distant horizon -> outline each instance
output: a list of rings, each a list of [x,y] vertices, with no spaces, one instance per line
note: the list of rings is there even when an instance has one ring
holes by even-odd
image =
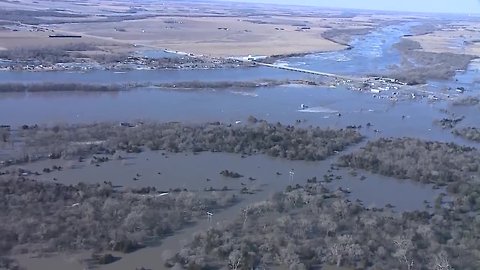
[[[357,1],[355,0],[336,0],[335,2],[324,0],[304,0],[300,2],[292,0],[218,0],[223,2],[250,3],[283,5],[310,6],[337,9],[371,10],[379,11],[394,12],[430,13],[461,14],[471,14],[480,15],[480,0],[461,0],[463,4],[459,5],[451,0],[404,0],[400,1],[370,0]]]

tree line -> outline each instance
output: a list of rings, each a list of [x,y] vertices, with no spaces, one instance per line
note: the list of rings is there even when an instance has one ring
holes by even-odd
[[[135,84],[94,84],[72,83],[29,83],[25,84],[21,83],[0,83],[0,93],[4,92],[44,92],[67,91],[72,91],[95,92],[111,92],[128,90],[129,89],[140,86],[141,85]]]
[[[225,192],[191,192],[184,190],[162,194],[154,188],[145,188],[138,190],[121,190],[114,188],[110,182],[92,185],[80,183],[76,185],[66,185],[35,181],[24,177],[2,176],[0,181],[0,256],[28,253],[44,253],[82,250],[131,252],[144,246],[146,241],[154,241],[174,232],[195,221],[206,217],[206,211],[229,207],[238,201],[235,195]]]
[[[241,65],[250,66],[251,64],[244,63],[233,59],[216,59],[204,57],[192,57],[188,56],[176,57],[148,58],[149,57],[134,56],[131,52],[125,53],[109,53],[104,51],[99,47],[95,45],[84,43],[72,43],[59,46],[34,48],[24,47],[0,51],[0,59],[10,60],[9,65],[15,69],[20,69],[27,65],[36,65],[51,66],[60,63],[95,63],[103,66],[108,69],[118,69],[118,65],[123,69],[130,69],[134,66],[140,65],[152,68],[165,68],[169,69],[190,68],[208,68],[232,66],[237,66]],[[90,54],[86,54],[85,51],[96,51],[101,53]]]
[[[382,138],[378,140],[368,142],[367,145],[360,150],[350,154],[341,156],[338,162],[340,166],[362,169],[387,176],[391,176],[403,179],[410,179],[426,183],[432,183],[442,185],[454,182],[467,180],[473,177],[479,177],[480,153],[476,148],[462,146],[452,143],[445,143],[430,141],[425,141],[413,138]]]
[[[456,129],[452,131],[452,134],[474,142],[480,142],[480,129],[475,127],[466,127],[464,128]]]
[[[23,154],[19,157],[19,162],[26,162],[50,156],[60,156],[64,158],[73,158],[100,153],[112,154],[116,151],[139,152],[146,150],[162,150],[176,153],[181,152],[217,152],[236,153],[246,155],[261,154],[293,160],[307,160],[311,161],[322,160],[351,145],[359,142],[364,138],[357,131],[350,129],[324,129],[317,127],[298,128],[293,126],[261,121],[251,117],[250,123],[237,125],[226,124],[218,122],[201,124],[184,124],[176,122],[164,123],[149,122],[143,123],[104,123],[48,126],[17,130],[15,139],[23,141]]]
[[[470,97],[467,97],[455,100],[452,103],[452,105],[457,106],[475,106],[480,104],[480,98],[478,97],[468,96]]]
[[[73,83],[52,83],[48,82],[40,83],[0,83],[0,92],[42,92],[65,91],[101,92],[110,92],[130,90],[141,87],[147,87],[151,86],[171,90],[197,90],[214,89],[218,90],[235,89],[247,90],[262,87],[270,87],[289,84],[307,84],[312,85],[316,83],[314,82],[303,80],[261,80],[257,81],[247,81],[221,82],[185,81],[181,82],[156,84],[146,83],[105,84]]]
[[[394,46],[402,55],[402,61],[399,66],[394,66],[392,71],[386,76],[393,78],[411,85],[422,84],[427,83],[428,80],[446,80],[452,78],[458,70],[465,70],[473,59],[478,58],[474,56],[465,54],[443,53],[436,53],[423,51],[419,42],[404,38]]]
[[[255,269],[284,268],[301,270],[322,268],[328,266],[345,267],[349,269],[413,269],[426,270],[461,269],[475,270],[480,267],[479,253],[475,251],[480,249],[479,229],[480,221],[472,215],[466,215],[454,210],[448,210],[440,206],[435,209],[433,213],[423,211],[395,213],[390,210],[381,208],[367,208],[358,202],[351,202],[343,193],[333,192],[318,183],[310,183],[304,186],[297,185],[273,196],[269,200],[251,205],[243,209],[235,221],[230,224],[215,227],[195,235],[192,241],[176,254],[165,261],[165,265],[177,269],[208,269],[217,268],[238,270]]]
[[[84,58],[88,57],[79,52],[86,51],[91,51],[98,50],[98,47],[90,44],[84,43],[72,43],[61,46],[48,47],[32,48],[19,48],[1,51],[0,52],[0,58],[6,59],[17,62],[23,62],[27,61],[40,62],[50,64],[75,62],[79,58]]]
[[[307,83],[299,80],[292,80],[294,81],[286,80],[260,80],[258,81],[219,81],[215,82],[203,81],[187,81],[170,83],[166,83],[156,84],[156,87],[172,89],[172,88],[179,89],[228,89],[232,88],[239,89],[251,89],[259,87],[269,87],[283,85],[293,83]]]

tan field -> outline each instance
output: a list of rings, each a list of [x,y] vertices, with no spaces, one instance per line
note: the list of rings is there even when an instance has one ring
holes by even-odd
[[[249,22],[244,19],[235,17],[221,18],[184,18],[178,17],[168,19],[158,18],[117,23],[106,23],[96,24],[96,28],[88,28],[83,24],[72,24],[62,25],[57,28],[63,31],[73,33],[79,33],[93,37],[98,37],[110,39],[114,41],[123,42],[162,49],[168,49],[213,56],[273,55],[319,51],[343,50],[344,46],[322,38],[321,34],[327,29],[320,26],[312,27],[308,30],[297,31],[299,27],[281,24],[261,24]],[[123,29],[118,32],[114,29]]]
[[[83,1],[74,2],[76,1],[66,1],[58,0],[60,1],[37,0],[20,0],[18,1],[3,1],[0,3],[0,7],[13,10],[37,10],[54,9],[69,10],[77,12],[84,13],[100,14],[104,11],[123,11],[128,10],[130,4],[120,1],[111,1],[93,0],[89,0],[87,4]]]
[[[0,31],[0,50],[3,49],[30,48],[48,47],[52,47],[65,45],[75,43],[86,43],[94,45],[109,47],[117,47],[120,45],[114,42],[109,42],[102,39],[95,38],[89,37],[84,37],[80,39],[76,38],[49,38],[48,36],[55,33],[47,32],[30,32],[25,30],[21,30],[17,32],[8,31]],[[126,46],[123,43],[122,46]]]
[[[239,4],[211,4],[207,2],[200,2],[190,7],[173,2],[158,4],[143,3],[137,6],[141,11],[129,13],[130,3],[122,1],[93,1],[86,6],[81,2],[43,1],[24,0],[9,4],[4,8],[13,9],[23,6],[35,7],[34,11],[44,11],[48,8],[61,7],[69,14],[81,15],[85,17],[58,17],[47,15],[39,18],[44,22],[41,26],[49,32],[32,32],[36,26],[26,24],[11,26],[6,30],[0,31],[0,46],[9,49],[20,47],[53,46],[79,42],[98,45],[109,51],[118,51],[139,50],[143,48],[168,49],[201,55],[220,57],[256,55],[263,55],[267,56],[337,50],[345,49],[345,46],[323,38],[321,34],[330,29],[371,28],[386,20],[400,20],[400,16],[389,18],[382,15],[361,14],[351,17],[335,17],[342,14],[335,11],[312,11],[304,7],[281,8],[277,6],[254,5],[246,7]],[[83,35],[82,39],[52,39],[47,36],[53,32],[58,33]],[[138,17],[139,18],[113,22],[97,21],[107,19],[118,15]],[[70,23],[55,23],[64,20]],[[19,32],[11,32],[14,28]],[[99,22],[92,23],[92,19]]]
[[[478,56],[480,56],[480,23],[470,22],[472,23],[468,23],[452,25],[447,28],[425,35],[409,37],[411,39],[420,43],[425,51],[436,52],[440,53],[447,52],[461,54],[468,54]]]

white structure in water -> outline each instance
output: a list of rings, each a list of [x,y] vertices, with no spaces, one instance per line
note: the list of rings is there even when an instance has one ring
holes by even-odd
[[[212,217],[213,217],[213,213],[208,211],[206,212],[208,220],[211,221]]]

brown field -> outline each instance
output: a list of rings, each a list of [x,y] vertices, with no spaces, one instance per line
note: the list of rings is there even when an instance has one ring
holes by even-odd
[[[221,57],[232,56],[262,55],[269,56],[273,55],[338,50],[344,49],[345,46],[323,38],[322,33],[331,29],[369,28],[377,26],[387,20],[401,20],[405,17],[365,14],[360,14],[349,17],[341,17],[342,13],[337,11],[310,10],[304,7],[294,7],[284,8],[277,6],[234,4],[214,4],[198,2],[188,7],[174,2],[157,5],[146,3],[137,5],[139,11],[129,11],[130,3],[120,0],[111,2],[98,0],[85,5],[81,2],[45,1],[22,0],[17,3],[0,3],[0,8],[20,9],[22,5],[35,7],[34,11],[44,11],[48,8],[60,8],[68,16],[62,17],[49,16],[39,17],[42,26],[50,32],[31,32],[35,26],[26,24],[8,26],[9,30],[0,31],[0,46],[8,49],[20,47],[53,46],[75,42],[90,43],[107,46],[109,50],[118,51],[138,50],[144,48],[167,49],[181,51],[195,54]],[[83,35],[83,39],[48,39],[51,30],[56,33],[75,34]],[[114,20],[117,15],[131,17],[110,22],[104,20]],[[69,18],[68,14],[79,14],[85,17]],[[309,28],[302,30],[303,25]],[[11,32],[17,28],[19,32]]]
[[[241,18],[234,17],[222,18],[184,18],[179,17],[170,19],[157,18],[117,23],[97,23],[95,29],[87,28],[85,24],[70,24],[58,26],[63,31],[77,33],[97,37],[108,38],[116,41],[163,49],[164,48],[198,54],[204,54],[214,56],[273,55],[278,54],[298,53],[316,51],[327,51],[343,49],[343,46],[322,38],[321,34],[327,29],[320,26],[303,31],[296,31],[298,27],[289,25],[277,24],[259,24],[248,22]],[[125,29],[125,32],[115,31],[115,28]],[[176,23],[167,23],[169,19],[178,22]],[[276,28],[285,30],[276,30]],[[226,30],[218,28],[226,28]]]
[[[449,25],[448,27],[425,35],[410,37],[409,38],[420,43],[425,51],[436,52],[440,53],[447,52],[461,54],[468,54],[478,56],[480,56],[480,23],[470,22],[466,22],[467,23]]]
[[[22,0],[18,1],[8,1],[10,2],[3,1],[0,3],[0,7],[9,9],[14,10],[16,9],[21,10],[31,10],[54,9],[69,10],[82,13],[90,13],[99,14],[103,12],[122,11],[128,10],[130,5],[124,1],[111,1],[93,0],[89,0],[87,5],[84,1],[64,1],[28,0]]]
[[[80,39],[76,38],[50,38],[47,36],[54,33],[38,32],[31,32],[23,30],[16,32],[8,31],[0,31],[0,49],[30,48],[47,47],[52,47],[75,43],[87,43],[89,44],[107,47],[117,47],[121,44],[114,42],[105,41],[105,40],[92,37],[84,37]],[[123,43],[122,46],[126,46]]]

